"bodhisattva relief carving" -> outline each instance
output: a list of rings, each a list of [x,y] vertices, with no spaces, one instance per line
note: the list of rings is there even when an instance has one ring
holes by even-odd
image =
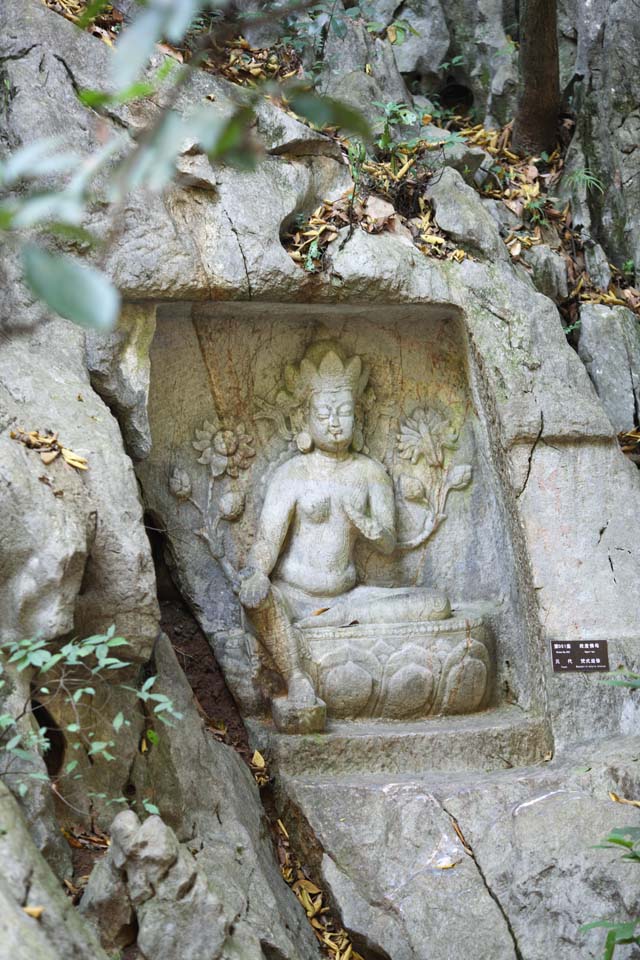
[[[194,502],[187,472],[175,471],[169,483],[173,495],[197,508],[203,522],[197,533],[234,585],[261,648],[281,678],[284,691],[271,699],[275,725],[284,732],[321,732],[328,717],[411,719],[433,714],[471,712],[487,702],[490,665],[483,621],[453,615],[449,598],[436,587],[367,584],[357,575],[356,546],[362,542],[387,558],[423,545],[445,520],[448,494],[471,483],[472,466],[447,463],[459,440],[443,408],[421,405],[400,421],[391,476],[384,465],[366,452],[367,412],[376,403],[361,356],[349,356],[333,341],[311,344],[298,365],[286,365],[282,387],[273,404],[259,400],[255,418],[272,420],[279,436],[291,445],[268,480],[255,536],[244,566],[237,572],[226,557],[221,522],[234,522],[242,515],[251,484],[242,493],[238,484],[216,493],[225,476],[234,478],[247,471],[255,454],[253,439],[243,426],[206,422],[192,443],[211,472],[205,505]]]

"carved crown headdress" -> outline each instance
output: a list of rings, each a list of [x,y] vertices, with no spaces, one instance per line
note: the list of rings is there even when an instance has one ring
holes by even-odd
[[[364,369],[361,359],[357,354],[346,360],[340,347],[329,340],[310,346],[300,364],[295,387],[296,394],[301,397],[309,397],[315,392],[328,389],[335,390],[343,388],[349,389],[357,399],[365,389],[368,378],[368,370]]]

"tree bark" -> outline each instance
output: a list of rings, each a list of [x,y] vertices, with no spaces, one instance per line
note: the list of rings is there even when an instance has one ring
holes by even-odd
[[[520,0],[520,48],[519,53],[520,75],[520,96],[513,132],[513,146],[516,151],[525,154],[538,154],[544,151],[550,152],[555,148],[558,132],[557,128],[560,103],[560,95],[556,0]]]

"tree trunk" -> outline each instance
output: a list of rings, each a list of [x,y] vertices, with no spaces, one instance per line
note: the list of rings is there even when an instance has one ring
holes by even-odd
[[[560,95],[556,0],[520,0],[520,49],[519,53],[520,75],[520,95],[513,133],[513,146],[516,151],[525,154],[538,154],[544,151],[551,152],[556,145]]]

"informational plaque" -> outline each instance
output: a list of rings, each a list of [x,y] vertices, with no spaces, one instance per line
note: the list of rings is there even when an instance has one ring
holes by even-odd
[[[554,673],[579,672],[609,672],[608,641],[604,640],[596,641],[551,641],[551,650],[553,669]]]

